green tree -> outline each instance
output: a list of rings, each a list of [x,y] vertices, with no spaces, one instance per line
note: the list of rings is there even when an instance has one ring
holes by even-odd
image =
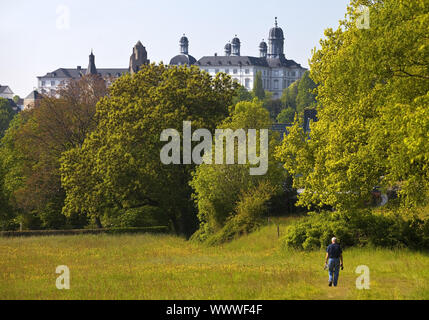
[[[297,108],[297,101],[296,103],[298,93],[298,89],[299,81],[295,81],[294,83],[289,86],[289,87],[284,89],[281,99],[282,105],[285,108],[290,108],[296,110]]]
[[[10,122],[16,114],[8,100],[0,97],[0,139],[4,134],[8,127]]]
[[[257,99],[264,100],[265,98],[265,91],[263,87],[262,75],[261,71],[258,71],[256,74],[254,82],[253,92],[253,96],[259,98]]]
[[[318,115],[319,121],[313,124],[309,141],[297,122],[277,153],[286,168],[294,177],[295,188],[304,188],[305,192],[299,198],[299,204],[306,206],[315,205],[330,205],[342,210],[367,206],[371,199],[372,188],[379,185],[385,188],[399,187],[401,204],[408,206],[423,204],[428,200],[429,180],[428,132],[429,128],[428,106],[429,72],[427,34],[429,27],[429,17],[427,0],[411,1],[398,0],[368,1],[353,0],[348,10],[347,19],[340,22],[340,27],[336,30],[329,29],[325,31],[326,39],[321,40],[321,49],[315,52],[311,62],[311,76],[317,84]],[[359,29],[355,22],[360,16],[359,5],[370,6],[370,29]]]
[[[20,99],[20,96],[16,95],[13,97],[13,101],[16,103],[18,103]]]
[[[239,102],[244,101],[251,101],[253,100],[253,96],[251,92],[248,91],[245,87],[238,84],[237,83],[238,88],[237,86],[236,95],[235,93],[232,103],[233,106]]]
[[[295,115],[296,114],[295,110],[289,107],[290,108],[283,109],[280,113],[277,118],[277,122],[280,123],[284,124],[287,123],[291,123],[294,121]]]
[[[310,71],[306,71],[303,76],[299,81],[297,90],[296,101],[296,109],[298,113],[302,113],[305,109],[310,108],[316,108],[316,96],[314,92],[316,85],[310,76]],[[293,97],[293,94],[290,95]]]
[[[2,141],[3,166],[6,171],[4,183],[10,202],[28,224],[24,223],[25,228],[43,228],[56,229],[65,227],[67,222],[66,218],[62,213],[62,208],[64,204],[65,193],[61,185],[60,168],[59,160],[63,152],[82,144],[86,136],[96,126],[95,107],[98,100],[107,93],[106,85],[104,81],[98,77],[89,76],[76,81],[72,81],[58,91],[59,97],[45,97],[39,101],[37,107],[21,112]],[[70,221],[78,222],[77,227],[82,227],[86,219],[74,219],[77,217],[71,217]],[[35,220],[39,220],[38,225]]]
[[[198,209],[198,216],[200,223],[200,229],[192,238],[204,241],[218,232],[224,227],[229,219],[238,213],[237,204],[242,196],[248,191],[263,182],[269,183],[273,186],[280,187],[285,178],[284,171],[270,155],[268,173],[263,176],[251,176],[249,173],[249,164],[243,165],[209,165],[205,164],[198,166],[192,180],[191,185],[194,190],[194,196]],[[268,111],[263,107],[263,103],[257,99],[250,102],[244,102],[238,103],[231,111],[231,115],[222,123],[221,128],[228,128],[233,130],[242,129],[266,129],[270,127],[271,123]],[[270,141],[270,150],[273,150],[278,143],[277,137],[273,135]]]
[[[173,129],[183,132],[183,121],[192,121],[193,128],[205,128],[213,132],[219,122],[228,115],[228,107],[236,93],[236,86],[227,74],[219,74],[215,78],[195,67],[177,67],[153,64],[143,67],[138,74],[123,76],[111,86],[109,96],[101,100],[97,106],[98,125],[95,130],[83,144],[65,153],[62,160],[62,183],[67,193],[64,210],[65,214],[81,213],[102,220],[104,216],[118,215],[130,209],[150,206],[163,209],[176,233],[191,235],[195,230],[197,222],[194,204],[191,198],[192,191],[189,184],[194,165],[163,165],[160,160],[160,152],[165,143],[159,140],[164,129]]]

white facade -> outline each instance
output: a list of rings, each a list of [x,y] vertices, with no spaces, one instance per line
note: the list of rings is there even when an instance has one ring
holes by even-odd
[[[218,73],[223,72],[231,76],[233,80],[235,80],[249,91],[253,89],[257,72],[261,71],[263,88],[268,91],[273,93],[273,98],[277,99],[281,97],[284,89],[289,87],[294,82],[301,79],[306,70],[301,68],[284,68],[284,67],[273,69],[268,67],[250,66],[243,67],[227,66],[221,66],[211,67],[204,66],[200,67],[214,77]]]

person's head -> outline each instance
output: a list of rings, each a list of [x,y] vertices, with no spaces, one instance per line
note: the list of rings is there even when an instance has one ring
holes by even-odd
[[[332,240],[333,245],[334,244],[338,243],[338,241],[336,237],[333,237]]]

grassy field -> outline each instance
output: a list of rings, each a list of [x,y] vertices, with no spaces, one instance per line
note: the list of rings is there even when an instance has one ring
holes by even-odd
[[[327,272],[323,270],[324,252],[281,251],[276,229],[273,224],[256,233],[220,247],[207,247],[190,243],[173,236],[160,235],[106,236],[60,236],[56,237],[0,239],[0,299],[204,299],[276,299],[429,299],[429,254],[416,252],[366,249],[351,249],[345,251],[345,269],[341,274],[339,288],[327,287]],[[358,265],[367,265],[371,271],[371,289],[363,291],[356,289],[355,283],[358,276],[354,271]],[[55,270],[58,265],[68,265],[71,275],[71,290],[58,290],[55,285],[57,276]],[[288,223],[287,219],[281,224],[283,232]]]

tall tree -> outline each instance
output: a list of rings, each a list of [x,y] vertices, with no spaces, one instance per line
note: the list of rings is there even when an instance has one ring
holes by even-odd
[[[297,108],[297,101],[298,89],[299,81],[294,81],[296,82],[292,83],[289,87],[284,89],[281,99],[282,105],[285,108],[290,108],[296,110]]]
[[[40,219],[43,228],[62,228],[67,221],[61,211],[64,204],[65,193],[62,187],[59,169],[61,165],[59,161],[63,152],[82,144],[86,136],[92,131],[96,124],[95,109],[97,101],[107,93],[106,83],[98,76],[88,76],[76,81],[72,81],[58,91],[60,97],[43,97],[34,108],[21,112],[18,120],[2,141],[2,148],[6,158],[4,162],[7,172],[5,178],[6,189],[10,191],[11,201],[18,210],[25,215],[34,214]]]
[[[126,210],[150,205],[162,209],[168,216],[177,233],[189,235],[195,231],[197,222],[195,208],[191,198],[192,191],[188,183],[195,165],[165,165],[161,163],[160,152],[165,143],[159,140],[164,129],[173,129],[183,133],[183,121],[192,121],[193,128],[204,128],[213,131],[218,123],[226,117],[233,98],[236,94],[236,86],[226,74],[220,74],[213,79],[206,73],[195,67],[177,67],[153,64],[143,67],[139,73],[122,77],[112,85],[109,96],[100,101],[97,107],[98,127],[83,144],[65,153],[62,160],[62,181],[67,194],[64,210],[65,214],[70,215],[77,212],[102,219],[104,215],[119,215]]]
[[[0,139],[4,134],[8,127],[10,122],[16,114],[16,111],[14,111],[12,106],[8,100],[0,97]]]
[[[256,74],[254,82],[253,93],[253,95],[259,99],[261,101],[265,99],[265,91],[263,87],[262,75],[261,71],[258,71]]]
[[[319,121],[313,124],[309,140],[297,123],[290,131],[278,153],[286,168],[294,177],[295,187],[305,189],[299,200],[300,205],[331,205],[339,209],[347,209],[366,206],[371,198],[371,192],[374,186],[399,187],[402,205],[413,206],[426,203],[429,198],[429,174],[428,135],[429,129],[428,104],[429,78],[429,50],[427,32],[429,28],[429,7],[426,0],[407,1],[403,0],[387,0],[373,1],[353,0],[348,10],[348,15],[337,30],[325,30],[326,39],[321,40],[321,49],[315,52],[311,64],[311,76],[318,85]],[[370,6],[370,29],[360,29],[356,22],[360,17],[360,5]]]
[[[299,81],[297,90],[296,101],[296,109],[298,113],[302,113],[305,109],[310,108],[316,108],[316,96],[314,92],[316,85],[310,76],[310,71],[306,71],[303,76]]]

